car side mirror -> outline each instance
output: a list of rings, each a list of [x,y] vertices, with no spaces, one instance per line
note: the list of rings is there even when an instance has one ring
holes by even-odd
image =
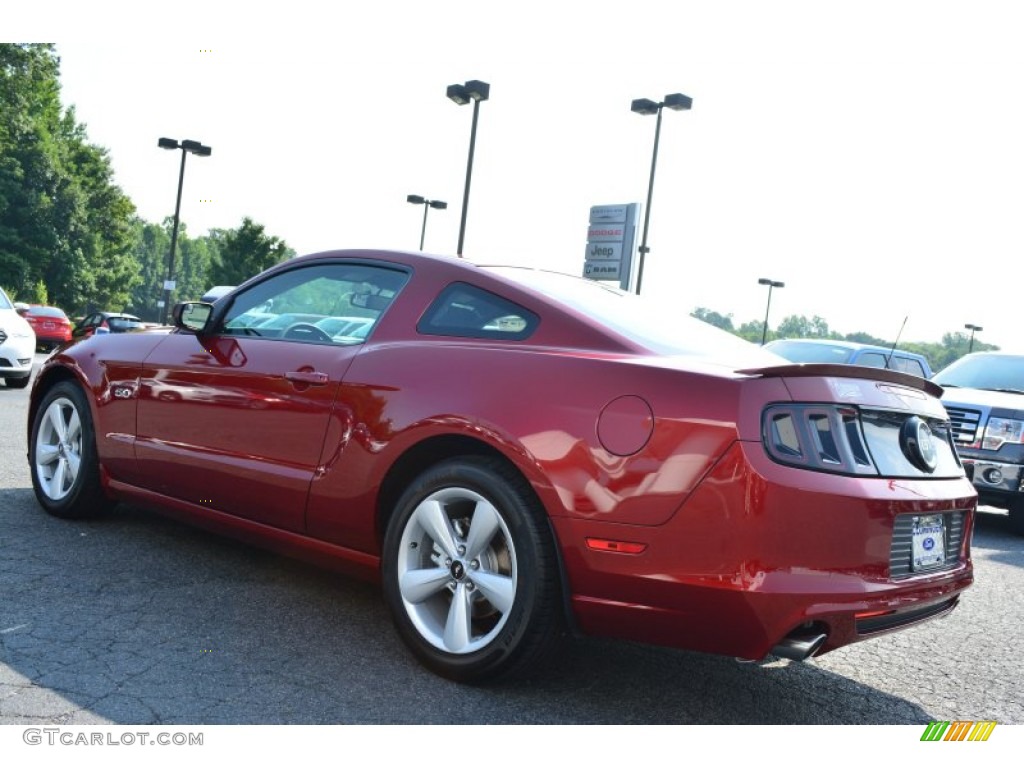
[[[175,305],[172,312],[173,324],[176,328],[193,333],[201,333],[205,330],[213,311],[213,307],[210,303],[196,302],[186,302]]]

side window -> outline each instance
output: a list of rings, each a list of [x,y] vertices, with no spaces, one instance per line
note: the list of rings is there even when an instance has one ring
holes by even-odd
[[[880,368],[886,368],[886,356],[876,352],[866,352],[857,359],[857,365]]]
[[[919,361],[915,359],[898,357],[893,357],[893,367],[897,370],[904,372],[923,378],[927,378],[923,367]]]
[[[335,264],[302,266],[276,275],[253,286],[235,297],[220,323],[220,332],[227,335],[260,337],[312,343],[349,345],[363,342],[409,277],[404,271],[361,264]]]
[[[417,326],[417,331],[422,334],[493,339],[523,340],[531,335],[539,323],[539,317],[534,313],[512,302],[486,290],[464,283],[454,283],[445,288],[424,314]]]

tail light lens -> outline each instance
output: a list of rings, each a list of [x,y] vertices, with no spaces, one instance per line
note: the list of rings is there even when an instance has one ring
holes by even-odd
[[[878,471],[872,461],[857,410],[849,406],[822,404],[788,404],[769,407],[765,412],[763,420],[763,440],[769,455],[778,462],[810,469],[857,475],[878,475]]]
[[[768,455],[778,463],[818,471],[865,476],[950,478],[963,476],[963,469],[956,454],[948,421],[918,416],[907,412],[866,409],[840,404],[789,403],[769,406],[762,415],[762,440]],[[924,422],[929,429],[910,430],[905,428],[910,421]],[[920,453],[923,447],[934,454],[927,463],[921,461]],[[922,434],[930,441],[927,446],[920,446]]]

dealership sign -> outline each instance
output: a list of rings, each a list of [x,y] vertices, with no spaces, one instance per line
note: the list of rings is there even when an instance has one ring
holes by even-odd
[[[622,289],[629,291],[632,273],[633,255],[639,208],[638,204],[595,206],[591,207],[583,272],[583,276],[589,279],[607,281],[618,281]]]

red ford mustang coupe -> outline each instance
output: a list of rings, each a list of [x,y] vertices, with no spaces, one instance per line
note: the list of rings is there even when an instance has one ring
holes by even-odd
[[[977,497],[955,453],[938,386],[896,371],[837,365],[795,365],[668,307],[583,279],[523,268],[475,266],[463,260],[379,251],[336,251],[289,260],[250,280],[215,302],[177,305],[174,330],[91,337],[59,352],[45,363],[31,391],[28,456],[36,497],[47,512],[70,519],[95,514],[118,500],[148,506],[210,529],[380,581],[398,632],[417,657],[436,673],[461,681],[482,681],[535,669],[569,629],[757,660],[771,654],[798,660],[950,612],[973,579],[969,548]]]

